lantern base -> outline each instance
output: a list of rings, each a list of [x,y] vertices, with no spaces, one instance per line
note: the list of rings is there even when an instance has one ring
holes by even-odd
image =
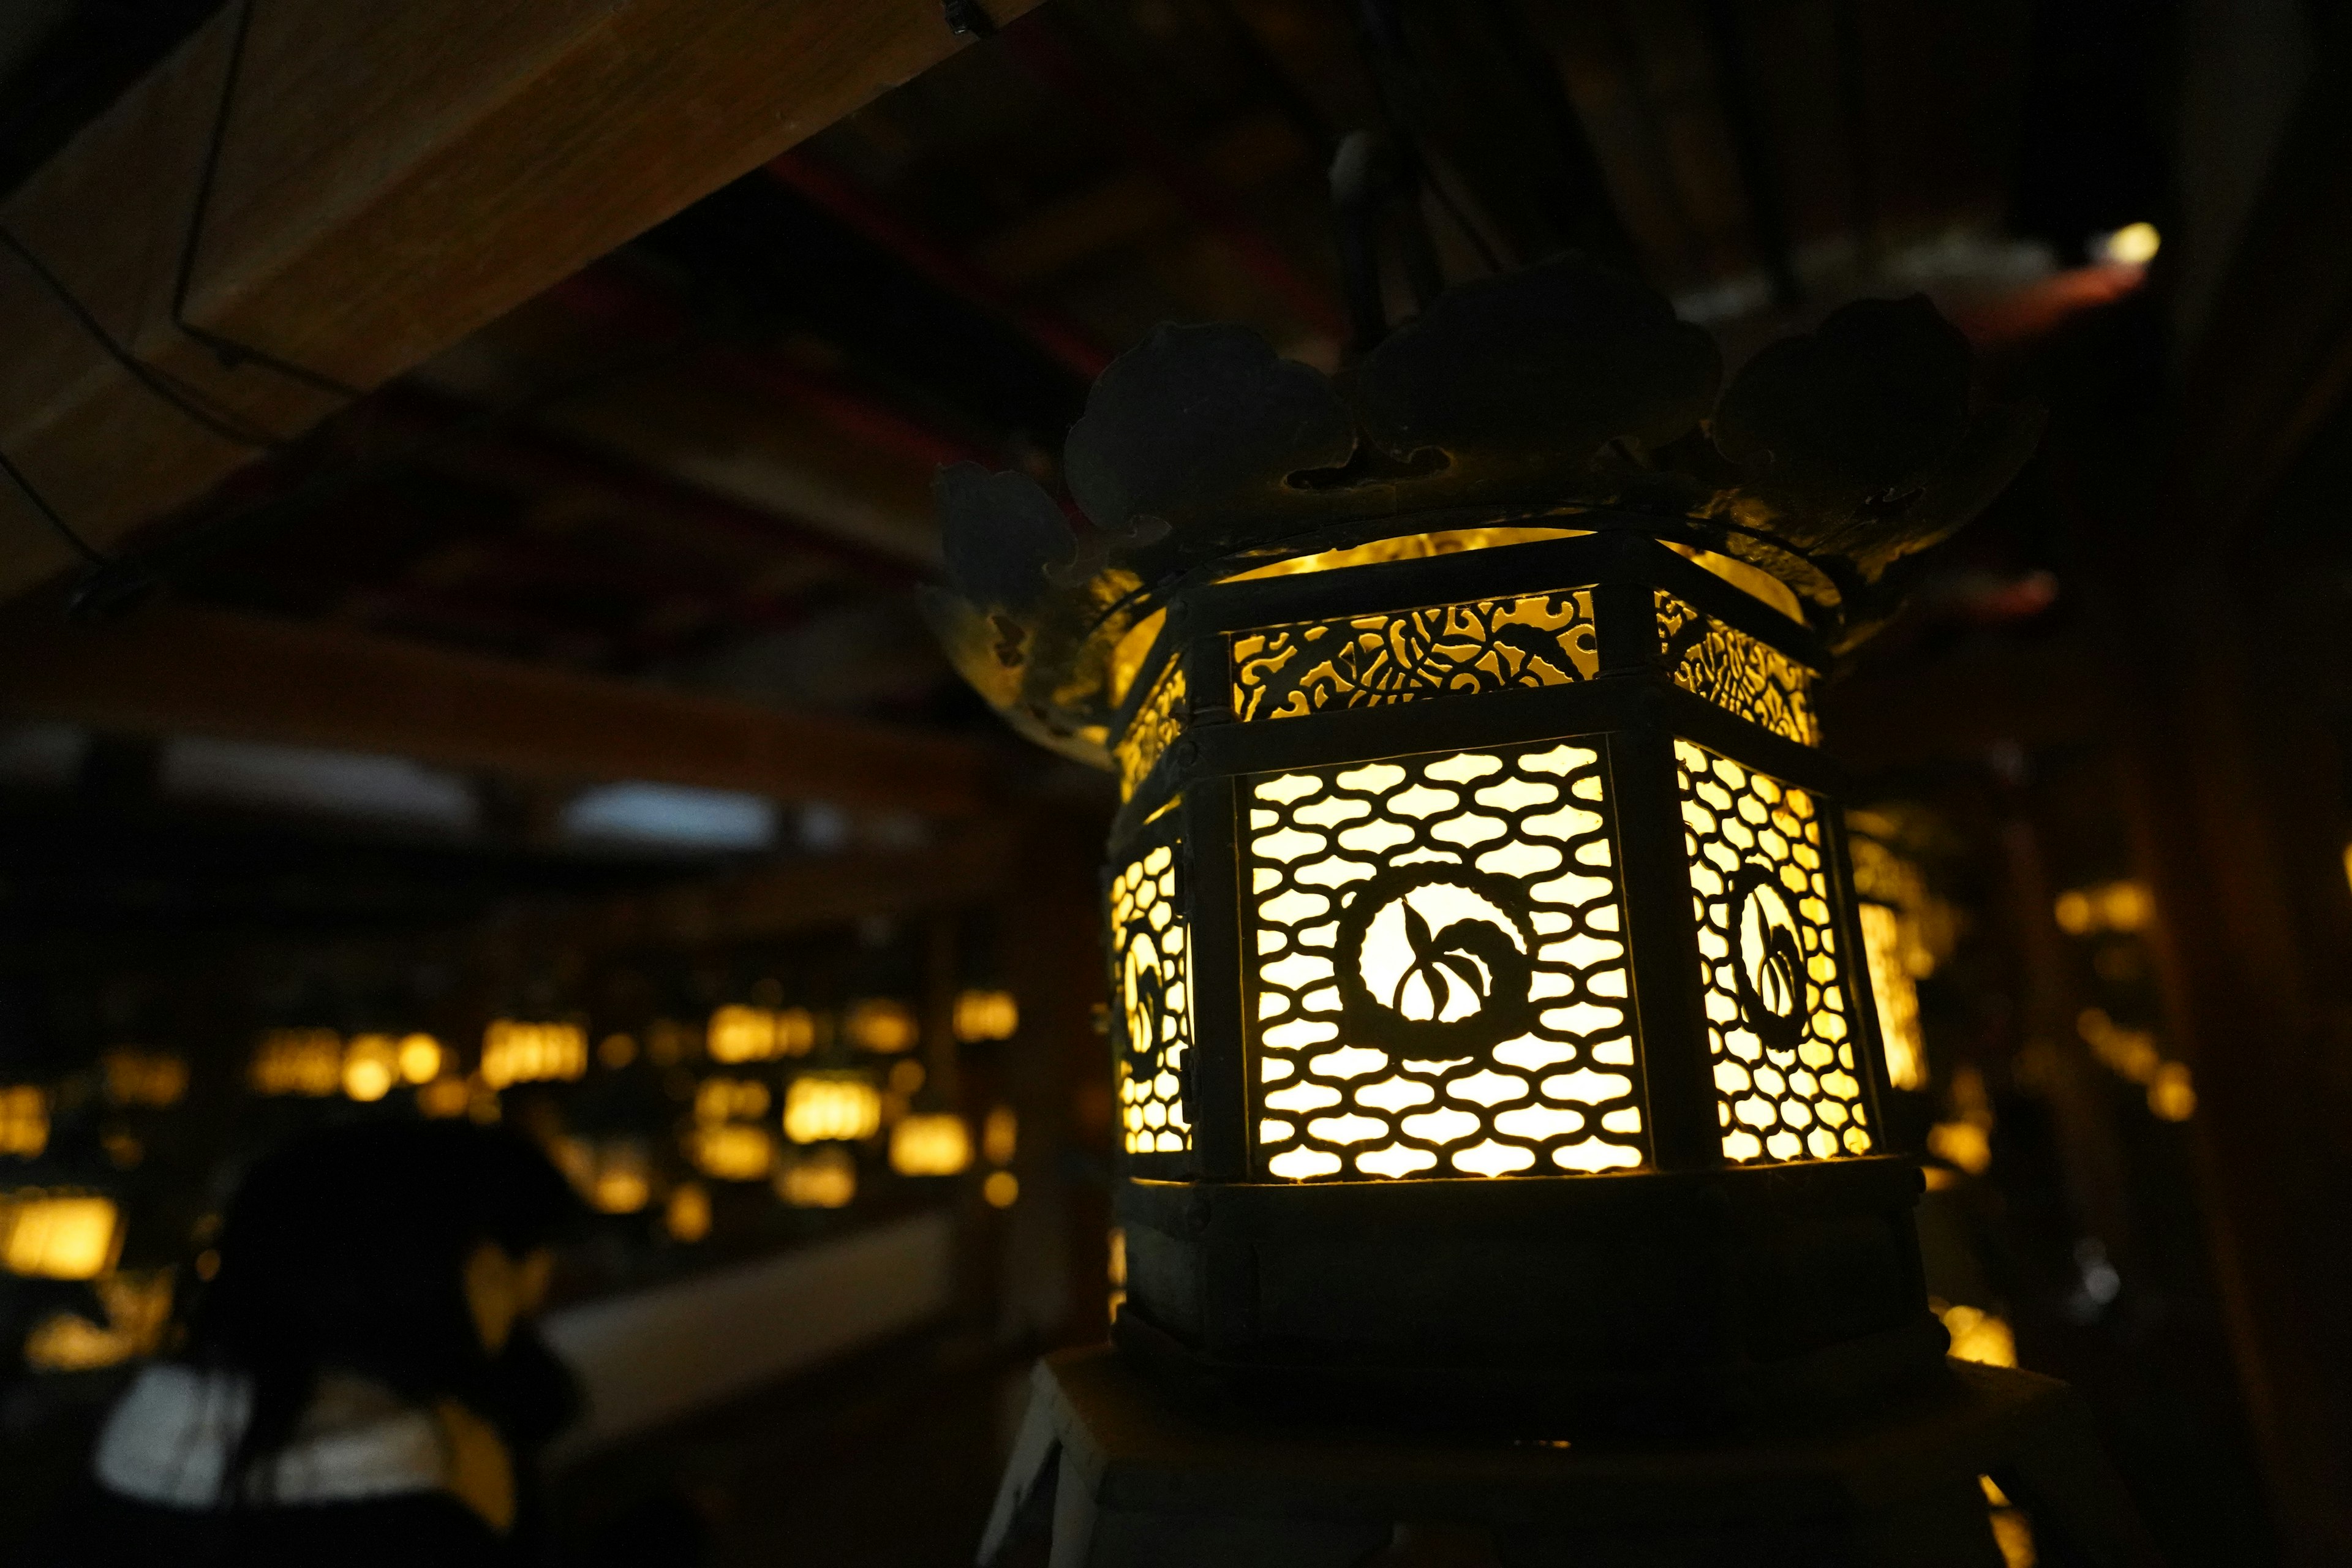
[[[1706,1435],[1829,1420],[1933,1391],[1942,1378],[1947,1335],[1927,1310],[1911,1215],[1922,1180],[1909,1162],[1866,1158],[1801,1166],[1561,1178],[1287,1185],[1126,1181],[1118,1196],[1129,1290],[1113,1339],[1168,1397],[1195,1409],[1344,1412],[1349,1418],[1538,1437]]]
[[[1053,1568],[1214,1563],[1224,1568],[1328,1568],[1441,1563],[1464,1568],[1689,1568],[1731,1563],[1935,1568],[1999,1568],[2003,1560],[1981,1477],[2020,1508],[2003,1524],[2036,1533],[2045,1559],[2152,1565],[2157,1559],[2081,1408],[2061,1384],[2021,1372],[1955,1363],[1942,1394],[1903,1410],[1790,1440],[1660,1446],[1437,1440],[1325,1425],[1206,1422],[1171,1410],[1107,1346],[1060,1352],[1037,1366],[1030,1405],[979,1554],[983,1568],[1004,1562],[1015,1542],[1050,1531]]]

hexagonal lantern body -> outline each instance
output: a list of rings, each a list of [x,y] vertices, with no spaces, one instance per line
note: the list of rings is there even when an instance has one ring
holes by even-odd
[[[1112,739],[1126,795],[1105,871],[1127,1285],[1114,1335],[1128,1352],[1177,1383],[1247,1400],[1606,1431],[1717,1427],[1876,1398],[1936,1373],[1944,1342],[1925,1309],[1910,1217],[1918,1173],[1877,1151],[1880,1058],[1832,773],[1817,752],[1811,693],[1822,657],[1760,572],[1659,542],[1643,519],[1591,512],[1396,536],[1179,590],[1130,680]]]

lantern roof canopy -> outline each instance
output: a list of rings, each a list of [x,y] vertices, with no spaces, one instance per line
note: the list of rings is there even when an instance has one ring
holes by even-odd
[[[1113,717],[1173,595],[1199,584],[1400,536],[1536,529],[1625,529],[1749,563],[1786,586],[1811,630],[1833,650],[1854,646],[1893,613],[1901,561],[1948,537],[1992,500],[2030,456],[2042,428],[2038,408],[1976,403],[1969,343],[1924,298],[1858,301],[1757,353],[1725,387],[1717,344],[1643,285],[1573,256],[1454,288],[1336,377],[1280,357],[1260,335],[1240,325],[1162,326],[1102,373],[1066,442],[1064,468],[1076,519],[1025,473],[955,464],[937,480],[950,586],[925,590],[925,611],[961,674],[1027,737],[1106,768]]]

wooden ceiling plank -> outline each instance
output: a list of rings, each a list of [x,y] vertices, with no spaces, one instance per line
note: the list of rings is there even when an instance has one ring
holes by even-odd
[[[228,5],[0,205],[0,224],[129,352],[266,434],[298,434],[345,399],[252,357],[232,365],[174,322],[173,307],[217,121],[219,154],[186,282],[186,321],[334,384],[371,389],[960,47],[936,0],[549,0],[524,7],[437,0],[374,7],[331,0]],[[0,446],[71,526],[102,547],[197,495],[252,456],[253,447],[202,427],[117,361],[20,256],[0,256]],[[0,500],[0,594],[22,590],[68,564],[68,550],[13,490]],[[1027,11],[1036,0],[993,0],[1000,20]]]
[[[412,757],[430,763],[560,780],[641,780],[747,791],[787,801],[823,801],[851,808],[963,816],[985,806],[987,758],[981,749],[959,741],[837,716],[785,713],[736,701],[449,651],[367,633],[184,605],[160,605],[121,623],[93,626],[20,615],[0,628],[0,711],[135,732],[193,733]]]

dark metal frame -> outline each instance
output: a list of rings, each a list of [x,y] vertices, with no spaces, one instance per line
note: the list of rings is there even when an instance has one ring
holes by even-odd
[[[1727,1167],[1709,1055],[1673,744],[1685,738],[1819,796],[1857,1066],[1874,1140],[1883,1140],[1884,1063],[1837,802],[1843,779],[1822,754],[1675,687],[1660,654],[1655,589],[1818,671],[1826,658],[1802,628],[1657,542],[1646,518],[1548,513],[1485,521],[1594,528],[1589,535],[1333,571],[1180,587],[1118,722],[1126,725],[1171,661],[1181,661],[1188,696],[1181,731],[1122,810],[1110,844],[1115,866],[1175,822],[1192,958],[1191,1152],[1121,1156],[1120,1213],[1129,1228],[1129,1293],[1118,1338],[1142,1362],[1209,1386],[1328,1399],[1336,1387],[1443,1403],[1442,1390],[1640,1426],[1720,1421],[1924,1376],[1938,1363],[1943,1337],[1925,1310],[1908,1211],[1920,1184],[1916,1169],[1882,1153]],[[1555,739],[1604,742],[1651,1163],[1625,1173],[1290,1183],[1252,1175],[1241,830],[1244,780],[1267,772]],[[1600,668],[1590,679],[1243,722],[1233,720],[1228,634],[1318,620],[1590,587],[1598,627]],[[1528,1299],[1593,1323],[1580,1350],[1570,1333],[1498,1342],[1486,1322],[1523,1277]],[[1419,1254],[1469,1239],[1512,1262],[1486,1290],[1430,1287]],[[1414,1335],[1445,1344],[1444,1370],[1392,1342]],[[1644,1315],[1680,1325],[1655,1345],[1633,1323]],[[1620,1259],[1615,1279],[1587,1278],[1608,1258]],[[1319,1326],[1353,1314],[1360,1333]]]

